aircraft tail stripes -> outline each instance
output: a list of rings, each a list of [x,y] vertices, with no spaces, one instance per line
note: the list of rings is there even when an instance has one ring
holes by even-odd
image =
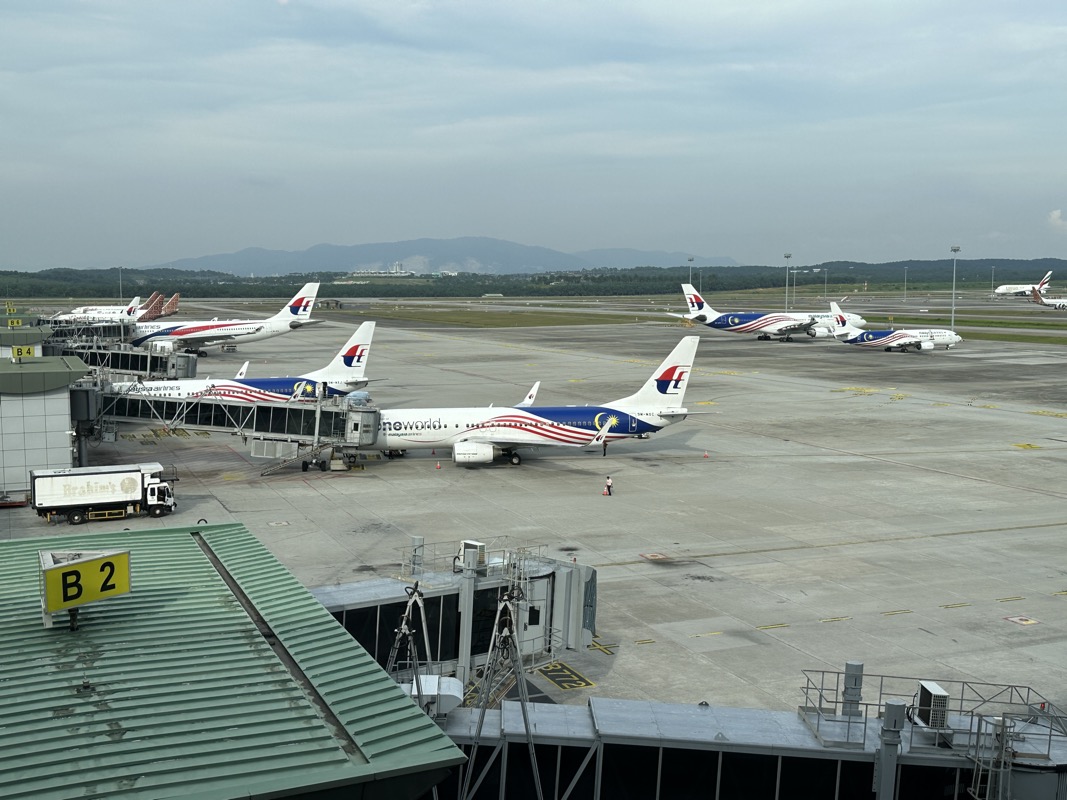
[[[1037,285],[1038,291],[1043,292],[1047,289],[1050,282],[1052,272],[1050,269],[1045,275]]]
[[[688,336],[683,338],[640,389],[635,393],[605,406],[651,412],[682,407],[686,388],[691,374],[698,345],[700,340],[700,336]]]

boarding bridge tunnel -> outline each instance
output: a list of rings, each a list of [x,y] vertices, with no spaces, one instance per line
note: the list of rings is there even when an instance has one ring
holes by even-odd
[[[167,428],[226,432],[257,441],[293,444],[292,449],[329,443],[343,450],[374,449],[378,436],[380,411],[362,400],[353,402],[347,398],[324,399],[314,403],[296,401],[251,403],[228,401],[206,397],[191,399],[171,399],[142,396],[134,389],[125,393],[103,392],[100,413],[104,422],[139,423]],[[278,450],[270,455],[280,457],[286,454]]]

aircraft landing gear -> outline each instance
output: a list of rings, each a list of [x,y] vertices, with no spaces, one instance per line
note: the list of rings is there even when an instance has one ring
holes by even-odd
[[[522,460],[520,455],[515,452],[510,452],[507,456],[511,464],[516,466],[520,465]]]

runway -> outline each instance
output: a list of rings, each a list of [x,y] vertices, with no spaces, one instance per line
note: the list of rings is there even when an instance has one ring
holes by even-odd
[[[1067,580],[1062,543],[1067,533],[1067,394],[1063,379],[1067,349],[966,340],[957,350],[902,354],[863,350],[827,340],[781,343],[657,322],[623,325],[468,330],[379,324],[368,366],[373,399],[383,408],[514,404],[540,379],[538,404],[601,403],[632,393],[684,334],[703,335],[685,405],[695,414],[650,439],[612,444],[604,458],[599,450],[545,449],[525,453],[522,466],[455,467],[446,453],[418,453],[351,472],[282,472],[265,478],[237,435],[146,437],[143,428],[93,450],[94,463],[155,460],[179,466],[178,510],[164,525],[237,520],[245,524],[309,587],[396,575],[400,549],[416,534],[430,543],[470,538],[544,544],[548,555],[594,565],[599,572],[598,648],[562,653],[561,660],[596,686],[565,691],[536,675],[530,679],[556,702],[582,704],[588,695],[787,710],[799,705],[803,669],[840,670],[849,659],[865,662],[867,673],[1030,685],[1057,704],[1067,705]],[[291,374],[322,366],[353,328],[332,322],[200,360],[200,375],[231,375],[247,359],[250,377]],[[4,511],[2,536],[55,533],[26,509]],[[93,530],[160,527],[159,519],[94,524]],[[614,497],[600,494],[607,473],[614,479]]]

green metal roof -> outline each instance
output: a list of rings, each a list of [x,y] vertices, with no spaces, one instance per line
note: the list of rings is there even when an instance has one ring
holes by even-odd
[[[0,541],[0,797],[38,799],[80,797],[164,798],[226,798],[343,792],[345,797],[417,797],[465,756],[243,525],[207,525],[198,528],[89,533]],[[38,550],[102,550],[130,549],[133,592],[81,608],[78,631],[69,631],[65,615],[57,615],[55,628],[45,629],[41,623]]]
[[[0,394],[24,394],[45,392],[69,386],[90,373],[92,369],[76,356],[45,356],[24,359],[16,363],[8,359],[0,359]]]

